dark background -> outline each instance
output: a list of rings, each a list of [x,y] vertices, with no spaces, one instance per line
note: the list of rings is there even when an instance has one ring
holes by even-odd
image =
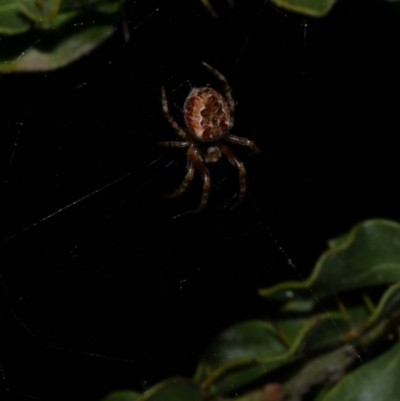
[[[269,317],[263,301],[257,297],[257,290],[285,279],[297,280],[308,275],[328,239],[343,233],[360,220],[376,217],[400,220],[400,129],[398,100],[400,85],[400,24],[384,1],[342,0],[325,19],[309,19],[277,9],[261,1],[236,0],[236,10],[230,10],[224,1],[213,0],[220,17],[214,20],[196,0],[177,2],[149,0],[129,4],[127,12],[132,39],[125,45],[119,22],[114,36],[95,51],[66,68],[45,74],[1,75],[1,160],[3,205],[0,298],[0,400],[98,400],[112,389],[131,388],[140,391],[169,376],[191,375],[204,348],[221,329],[242,319]],[[183,196],[175,200],[162,199],[162,192],[172,192],[185,174],[185,150],[156,146],[156,141],[177,138],[161,111],[160,86],[165,86],[173,114],[182,124],[181,107],[191,86],[221,86],[200,63],[205,60],[228,77],[237,105],[235,134],[253,139],[264,152],[254,157],[248,149],[229,145],[244,162],[248,172],[248,194],[241,206],[231,212],[228,208],[238,190],[237,173],[225,159],[210,167],[213,182],[208,208],[197,216],[186,213],[199,205],[202,181],[197,177]]]

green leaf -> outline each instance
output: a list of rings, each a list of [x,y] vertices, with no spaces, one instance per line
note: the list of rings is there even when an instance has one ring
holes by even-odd
[[[256,390],[239,397],[235,397],[234,400],[237,401],[263,401],[263,397],[264,395],[262,390]],[[229,401],[227,398],[225,401]]]
[[[230,392],[252,381],[270,371],[280,366],[286,362],[285,358],[280,357],[284,355],[288,348],[279,336],[274,327],[269,323],[262,321],[248,321],[240,323],[229,328],[220,334],[213,342],[203,358],[197,370],[195,377],[196,382],[202,382],[203,387],[211,387],[212,391],[221,394]]]
[[[32,45],[32,37],[28,35],[7,38],[7,46],[0,56],[0,72],[18,72],[47,71],[62,67],[78,59],[91,51],[111,36],[114,30],[113,23],[106,23],[103,25],[85,25],[78,27],[71,26],[67,29],[57,32],[52,33],[42,32],[38,34],[36,40]]]
[[[103,13],[106,14],[113,14],[117,13],[120,9],[120,2],[118,1],[114,1],[113,3],[107,2],[103,2],[101,3],[95,8],[97,12]]]
[[[125,390],[119,390],[121,391],[116,391],[109,394],[100,401],[138,401],[141,396],[141,394],[133,391]]]
[[[282,386],[278,383],[269,383],[261,389],[247,393],[246,394],[229,400],[240,401],[279,401],[283,400],[284,395]],[[223,401],[229,401],[227,398]]]
[[[335,4],[336,0],[272,0],[276,5],[286,9],[290,11],[299,13],[315,17],[321,17],[327,14]]]
[[[137,399],[137,401],[205,401],[205,396],[199,387],[198,387],[190,381],[182,378],[172,378],[158,384],[153,387],[147,392]]]
[[[363,365],[348,375],[337,384],[321,401],[360,401],[377,400],[400,401],[400,343],[398,343],[382,355],[370,362]]]
[[[400,310],[400,282],[390,287],[384,294],[383,294],[375,311],[370,317],[368,323],[370,324],[377,323],[388,317],[393,313]]]
[[[29,22],[20,14],[18,5],[16,4],[15,0],[0,0],[0,34],[12,35],[22,33],[28,30],[30,26]]]
[[[105,9],[109,8],[115,10],[115,6],[119,7],[119,6],[124,0],[89,0],[91,1],[85,0],[61,0],[60,7],[60,12],[75,10],[81,9],[79,10],[87,9],[91,8],[97,10],[101,7],[105,7]]]
[[[348,317],[351,324],[353,326],[359,325],[364,322],[369,318],[370,314],[369,310],[368,309],[365,304],[360,304],[362,305],[357,305],[346,308],[345,313]]]
[[[288,319],[281,319],[276,321],[276,326],[281,336],[287,340],[290,347],[288,354],[301,356],[304,354],[309,354],[317,351],[323,348],[341,343],[346,341],[346,334],[352,327],[352,323],[348,316],[341,313],[331,312],[326,313],[314,316],[310,318],[299,317]]]
[[[224,331],[212,344],[199,366],[195,378],[196,382],[200,382],[202,387],[210,389],[213,393],[221,395],[231,393],[245,385],[301,357],[305,354],[317,351],[325,347],[345,341],[345,333],[351,327],[348,317],[335,313],[328,313],[304,320],[298,318],[279,321],[276,325],[276,329],[267,322],[259,321],[251,321],[238,324]]]
[[[237,360],[245,358],[253,359],[257,359],[269,356],[276,355],[285,351],[286,347],[280,338],[279,338],[275,329],[270,323],[262,321],[247,321],[235,325],[222,332],[211,345],[204,357],[204,361],[209,371],[213,370],[219,366]]]
[[[281,311],[281,312],[290,313],[294,313],[303,314],[309,312],[311,312],[315,307],[317,302],[315,299],[311,298],[309,299],[300,299],[289,302],[284,305]]]
[[[259,290],[260,295],[269,298],[284,301],[316,297],[320,299],[337,293],[359,288],[388,284],[400,281],[400,224],[385,220],[369,220],[355,226],[348,234],[330,242],[330,248],[319,259],[310,277],[304,281],[284,282],[270,288]]]
[[[40,23],[49,21],[56,16],[59,10],[60,6],[60,0],[15,0],[19,7],[22,12],[29,18]]]

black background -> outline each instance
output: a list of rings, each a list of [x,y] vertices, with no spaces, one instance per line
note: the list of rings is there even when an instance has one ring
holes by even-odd
[[[237,0],[233,11],[222,1],[213,1],[220,17],[214,20],[196,0],[177,2],[149,0],[129,4],[127,12],[132,38],[125,45],[120,23],[113,37],[92,53],[64,69],[46,73],[1,76],[1,150],[3,214],[0,296],[0,398],[7,400],[98,400],[109,391],[126,387],[142,391],[168,376],[191,375],[204,348],[220,330],[236,321],[269,316],[256,290],[286,279],[296,280],[309,273],[328,239],[342,233],[361,220],[376,217],[400,220],[400,144],[398,95],[400,87],[400,26],[385,2],[368,0],[341,0],[325,19],[308,19],[278,9],[261,1]],[[162,193],[173,191],[185,174],[185,150],[160,147],[154,142],[176,138],[161,111],[160,86],[165,86],[173,114],[182,123],[181,106],[191,86],[220,85],[201,64],[205,60],[229,78],[237,105],[235,134],[253,139],[264,152],[254,157],[249,150],[231,144],[231,149],[244,161],[248,172],[248,194],[241,206],[231,212],[228,208],[238,190],[237,173],[225,159],[210,167],[213,184],[208,208],[197,216],[185,213],[199,205],[202,181],[197,177],[183,196],[175,200],[162,199]]]

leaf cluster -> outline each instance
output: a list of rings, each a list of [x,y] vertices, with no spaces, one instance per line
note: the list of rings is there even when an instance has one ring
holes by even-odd
[[[0,72],[24,72],[52,70],[66,65],[76,60],[98,46],[113,33],[115,25],[115,18],[120,8],[121,0],[0,0],[0,37],[3,45],[0,57]]]
[[[349,233],[329,241],[329,249],[322,254],[309,278],[304,281],[285,282],[259,291],[260,295],[274,304],[278,312],[273,318],[240,322],[222,332],[211,344],[200,361],[192,379],[172,378],[158,384],[144,394],[128,391],[117,391],[107,396],[103,401],[183,401],[228,400],[232,398],[242,401],[300,401],[306,396],[315,401],[331,401],[335,400],[362,401],[368,399],[397,400],[400,393],[400,344],[398,340],[400,324],[400,224],[385,220],[370,220],[358,224]],[[384,352],[372,352],[378,344],[385,343],[390,340]]]

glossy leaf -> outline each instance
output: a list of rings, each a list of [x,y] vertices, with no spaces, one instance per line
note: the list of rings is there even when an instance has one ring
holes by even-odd
[[[335,4],[336,0],[271,0],[278,6],[284,8],[290,11],[299,13],[310,16],[317,17],[321,17],[327,14]]]
[[[363,365],[342,379],[321,401],[358,401],[381,400],[400,401],[400,343],[398,343],[382,355],[370,362]]]
[[[259,291],[260,295],[269,298],[284,301],[307,298],[322,298],[349,290],[371,286],[390,284],[400,281],[400,224],[385,220],[369,220],[355,226],[349,233],[329,242],[330,248],[319,259],[310,277],[304,281],[285,282]]]
[[[9,35],[19,34],[29,30],[30,26],[29,21],[21,15],[19,8],[15,1],[16,0],[0,0],[0,34],[4,34]]]

